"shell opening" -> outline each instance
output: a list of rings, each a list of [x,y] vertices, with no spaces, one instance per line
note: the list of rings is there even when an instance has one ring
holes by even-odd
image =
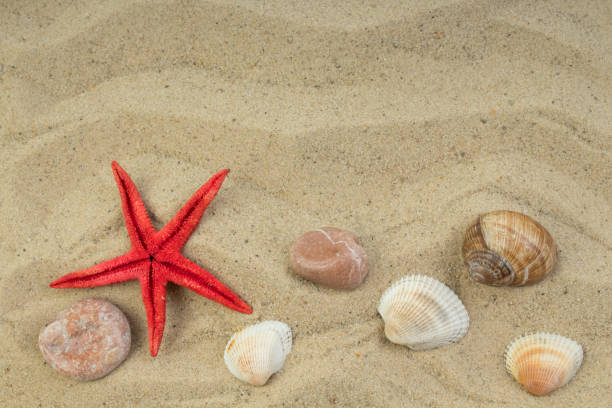
[[[470,276],[475,280],[479,282],[491,285],[502,286],[511,285],[516,278],[516,274],[511,265],[502,257],[490,250],[486,249],[477,249],[470,252],[466,259],[469,269]]]

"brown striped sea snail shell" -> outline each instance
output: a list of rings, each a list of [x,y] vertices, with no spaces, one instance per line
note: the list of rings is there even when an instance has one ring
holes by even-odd
[[[466,233],[462,248],[463,258],[469,269],[470,276],[478,282],[496,286],[521,286],[536,283],[543,279],[552,269],[557,259],[556,246],[549,232],[540,224],[526,215],[516,212],[503,210],[491,212],[480,216],[471,224]]]
[[[583,358],[583,350],[581,345],[574,341],[557,334],[543,333],[535,333],[518,338],[508,345],[505,352],[505,362],[507,371],[532,394],[539,396],[546,395],[568,383],[575,375],[581,365]]]

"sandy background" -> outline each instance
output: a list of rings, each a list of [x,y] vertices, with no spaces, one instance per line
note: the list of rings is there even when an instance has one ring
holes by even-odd
[[[612,358],[612,145],[611,104],[612,8],[610,1],[341,1],[283,1],[77,2],[0,2],[0,240],[0,388],[1,406],[251,406],[609,407]],[[229,166],[230,174],[183,253],[215,274],[254,308],[252,316],[240,314],[177,286],[169,285],[166,330],[158,358],[149,356],[145,314],[137,281],[94,289],[50,289],[47,283],[67,273],[119,255],[130,247],[110,166],[116,159],[135,180],[157,228],[161,228],[199,186],[218,170]],[[519,210],[535,217],[551,232],[559,247],[559,264],[544,282],[525,288],[494,288],[470,282],[460,254],[464,230],[479,213],[497,209]],[[133,347],[127,360],[106,379],[81,384],[60,376],[45,364],[36,344],[39,329],[57,313],[82,297],[109,299],[126,313],[133,329]],[[471,315],[471,328],[460,343],[427,352],[414,352],[386,341],[376,307],[381,293],[396,279],[417,271],[438,278],[457,292]],[[288,268],[288,249],[298,234],[327,224],[347,229],[358,235],[370,258],[370,272],[364,284],[353,292],[333,291],[297,278]],[[504,370],[503,349],[514,337],[536,330],[557,332],[583,344],[586,360],[572,383],[547,397],[537,398],[526,393]],[[281,372],[262,389],[242,384],[227,371],[221,355],[229,336],[239,328],[266,319],[282,319],[294,329],[294,348]]]

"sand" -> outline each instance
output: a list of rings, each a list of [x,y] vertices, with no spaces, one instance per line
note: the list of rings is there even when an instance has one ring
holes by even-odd
[[[612,354],[612,157],[611,92],[612,7],[609,1],[341,1],[184,1],[25,2],[8,0],[0,4],[0,256],[1,406],[151,406],[174,407],[229,406],[608,407]],[[215,172],[229,166],[231,173],[183,252],[215,275],[253,306],[253,315],[242,315],[180,287],[169,284],[166,329],[158,358],[149,356],[146,322],[138,281],[91,289],[50,289],[48,283],[65,274],[123,254],[130,246],[110,165],[116,159],[135,180],[157,229],[169,221],[190,195]],[[495,288],[470,281],[460,253],[464,230],[478,214],[497,209],[517,210],[534,217],[550,231],[559,248],[559,263],[547,280],[527,288]],[[37,345],[38,331],[58,312],[83,297],[100,297],[124,310],[133,329],[133,346],[127,360],[106,378],[83,384],[60,376],[45,364]],[[414,352],[386,341],[376,308],[379,296],[394,281],[412,272],[430,275],[449,285],[463,301],[472,320],[469,332],[459,343],[427,352]],[[288,267],[289,246],[300,233],[322,226],[335,226],[355,232],[369,256],[371,272],[356,291],[334,291],[298,278]],[[581,342],[586,358],[574,381],[546,397],[532,397],[504,370],[503,350],[513,338],[532,331],[551,331]],[[238,382],[224,366],[222,351],[233,331],[267,318],[283,320],[294,330],[294,348],[281,372],[260,389]]]

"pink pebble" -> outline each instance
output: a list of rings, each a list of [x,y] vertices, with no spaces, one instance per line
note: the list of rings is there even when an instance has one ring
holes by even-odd
[[[98,299],[83,299],[60,313],[55,320],[42,329],[39,336],[39,346],[46,361],[56,370],[65,375],[78,380],[86,381],[98,379],[108,374],[114,369],[127,357],[131,342],[131,336],[129,324],[124,314],[111,303]]]
[[[325,227],[304,234],[297,239],[290,251],[290,263],[293,270],[298,274],[306,279],[337,289],[354,289],[363,281],[368,271],[366,254],[362,247],[358,244],[355,236],[350,232],[331,227]]]

